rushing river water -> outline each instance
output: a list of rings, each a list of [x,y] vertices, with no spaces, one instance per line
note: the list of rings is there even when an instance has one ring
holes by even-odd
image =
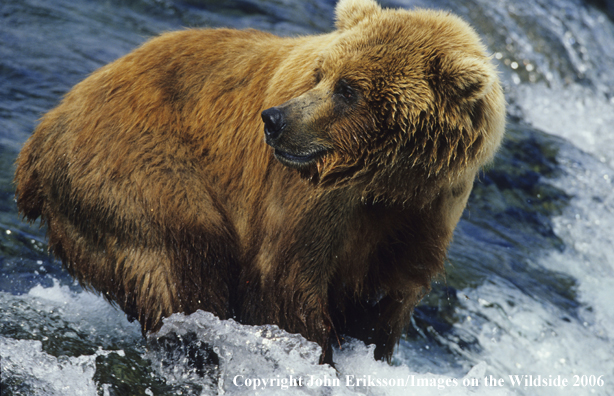
[[[494,164],[479,178],[450,249],[446,275],[416,309],[411,328],[398,347],[392,366],[372,360],[372,348],[356,342],[336,352],[337,369],[316,364],[320,352],[315,345],[271,326],[244,326],[200,312],[190,316],[177,315],[167,321],[160,334],[143,340],[138,326],[97,295],[81,289],[46,252],[45,230],[22,222],[14,207],[13,161],[41,115],[58,103],[62,95],[96,68],[123,55],[156,33],[186,27],[251,27],[285,35],[308,34],[332,30],[334,1],[248,0],[127,0],[0,0],[0,337],[1,395],[164,395],[209,394],[350,395],[614,395],[614,214],[614,30],[612,1],[548,0],[417,0],[381,1],[384,6],[410,8],[416,6],[451,10],[469,21],[483,37],[502,75],[509,104],[507,138]],[[220,366],[195,367],[205,342],[220,356]]]

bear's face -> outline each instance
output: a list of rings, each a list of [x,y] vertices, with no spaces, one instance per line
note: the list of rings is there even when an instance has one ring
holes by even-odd
[[[377,128],[375,124],[367,125],[364,115],[368,115],[368,100],[360,86],[348,76],[334,72],[324,78],[323,69],[318,67],[313,71],[314,87],[305,93],[263,113],[265,124],[265,134],[267,143],[273,147],[276,158],[285,165],[305,171],[317,172],[318,165],[327,162],[343,153],[346,160],[358,157],[361,150],[367,147],[364,143],[359,145],[357,141],[344,141],[344,139],[356,138],[361,130],[373,131]]]
[[[473,170],[491,156],[503,132],[504,105],[499,86],[493,87],[495,72],[477,36],[470,27],[456,17],[433,11],[382,10],[374,3],[363,0],[370,8],[363,3],[359,13],[341,10],[361,1],[344,1],[338,7],[338,36],[330,46],[323,49],[313,68],[313,88],[301,95],[263,113],[267,143],[275,149],[275,156],[284,165],[298,169],[306,177],[321,185],[358,184],[365,191],[397,191],[390,195],[411,196],[414,180],[426,180],[444,173],[449,178],[465,169]]]

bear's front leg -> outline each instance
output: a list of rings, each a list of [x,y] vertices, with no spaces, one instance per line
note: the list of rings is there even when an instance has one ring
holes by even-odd
[[[293,266],[285,265],[279,272],[271,273],[266,278],[255,272],[243,271],[239,281],[239,299],[241,307],[237,315],[237,320],[244,324],[252,325],[275,324],[290,333],[300,334],[308,340],[315,342],[323,349],[320,363],[333,364],[333,356],[331,339],[334,339],[336,333],[328,310],[328,293],[319,286],[305,280],[301,281],[293,277],[289,277],[288,269]]]
[[[335,314],[334,328],[341,340],[345,336],[359,339],[367,345],[375,344],[374,359],[379,360],[385,360],[390,361],[393,351],[409,321],[411,313],[415,304],[419,299],[416,293],[395,293],[395,295],[386,295],[375,301],[367,299],[350,299],[334,304],[337,314]]]

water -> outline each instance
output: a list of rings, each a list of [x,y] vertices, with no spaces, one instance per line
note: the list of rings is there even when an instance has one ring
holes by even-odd
[[[0,7],[0,353],[1,395],[157,395],[202,394],[405,395],[409,392],[425,395],[614,395],[614,212],[612,185],[614,170],[614,27],[611,3],[564,0],[504,0],[384,1],[385,6],[419,6],[451,10],[467,19],[480,32],[499,67],[509,105],[507,139],[494,164],[481,176],[455,234],[447,265],[447,274],[417,308],[409,330],[395,354],[392,366],[372,360],[372,348],[355,341],[335,353],[336,369],[317,364],[318,346],[271,326],[245,326],[200,312],[190,316],[176,315],[168,320],[160,333],[145,341],[137,324],[126,321],[124,314],[95,294],[82,290],[46,252],[45,230],[22,222],[14,208],[12,179],[14,158],[43,113],[57,104],[62,94],[96,68],[126,53],[154,34],[187,26],[251,27],[289,36],[331,30],[334,2],[326,0],[294,2],[286,0],[253,1],[89,0],[1,0]],[[217,353],[220,364],[200,366],[194,362],[207,362],[205,343]],[[525,386],[544,380],[553,386]],[[300,378],[302,386],[291,386]]]

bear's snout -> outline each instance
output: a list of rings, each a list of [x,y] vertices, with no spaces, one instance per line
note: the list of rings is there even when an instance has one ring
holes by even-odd
[[[274,140],[278,139],[281,134],[285,128],[286,124],[285,117],[283,113],[280,109],[276,107],[272,107],[263,111],[261,114],[262,119],[265,125],[264,129],[265,133],[267,139]]]

